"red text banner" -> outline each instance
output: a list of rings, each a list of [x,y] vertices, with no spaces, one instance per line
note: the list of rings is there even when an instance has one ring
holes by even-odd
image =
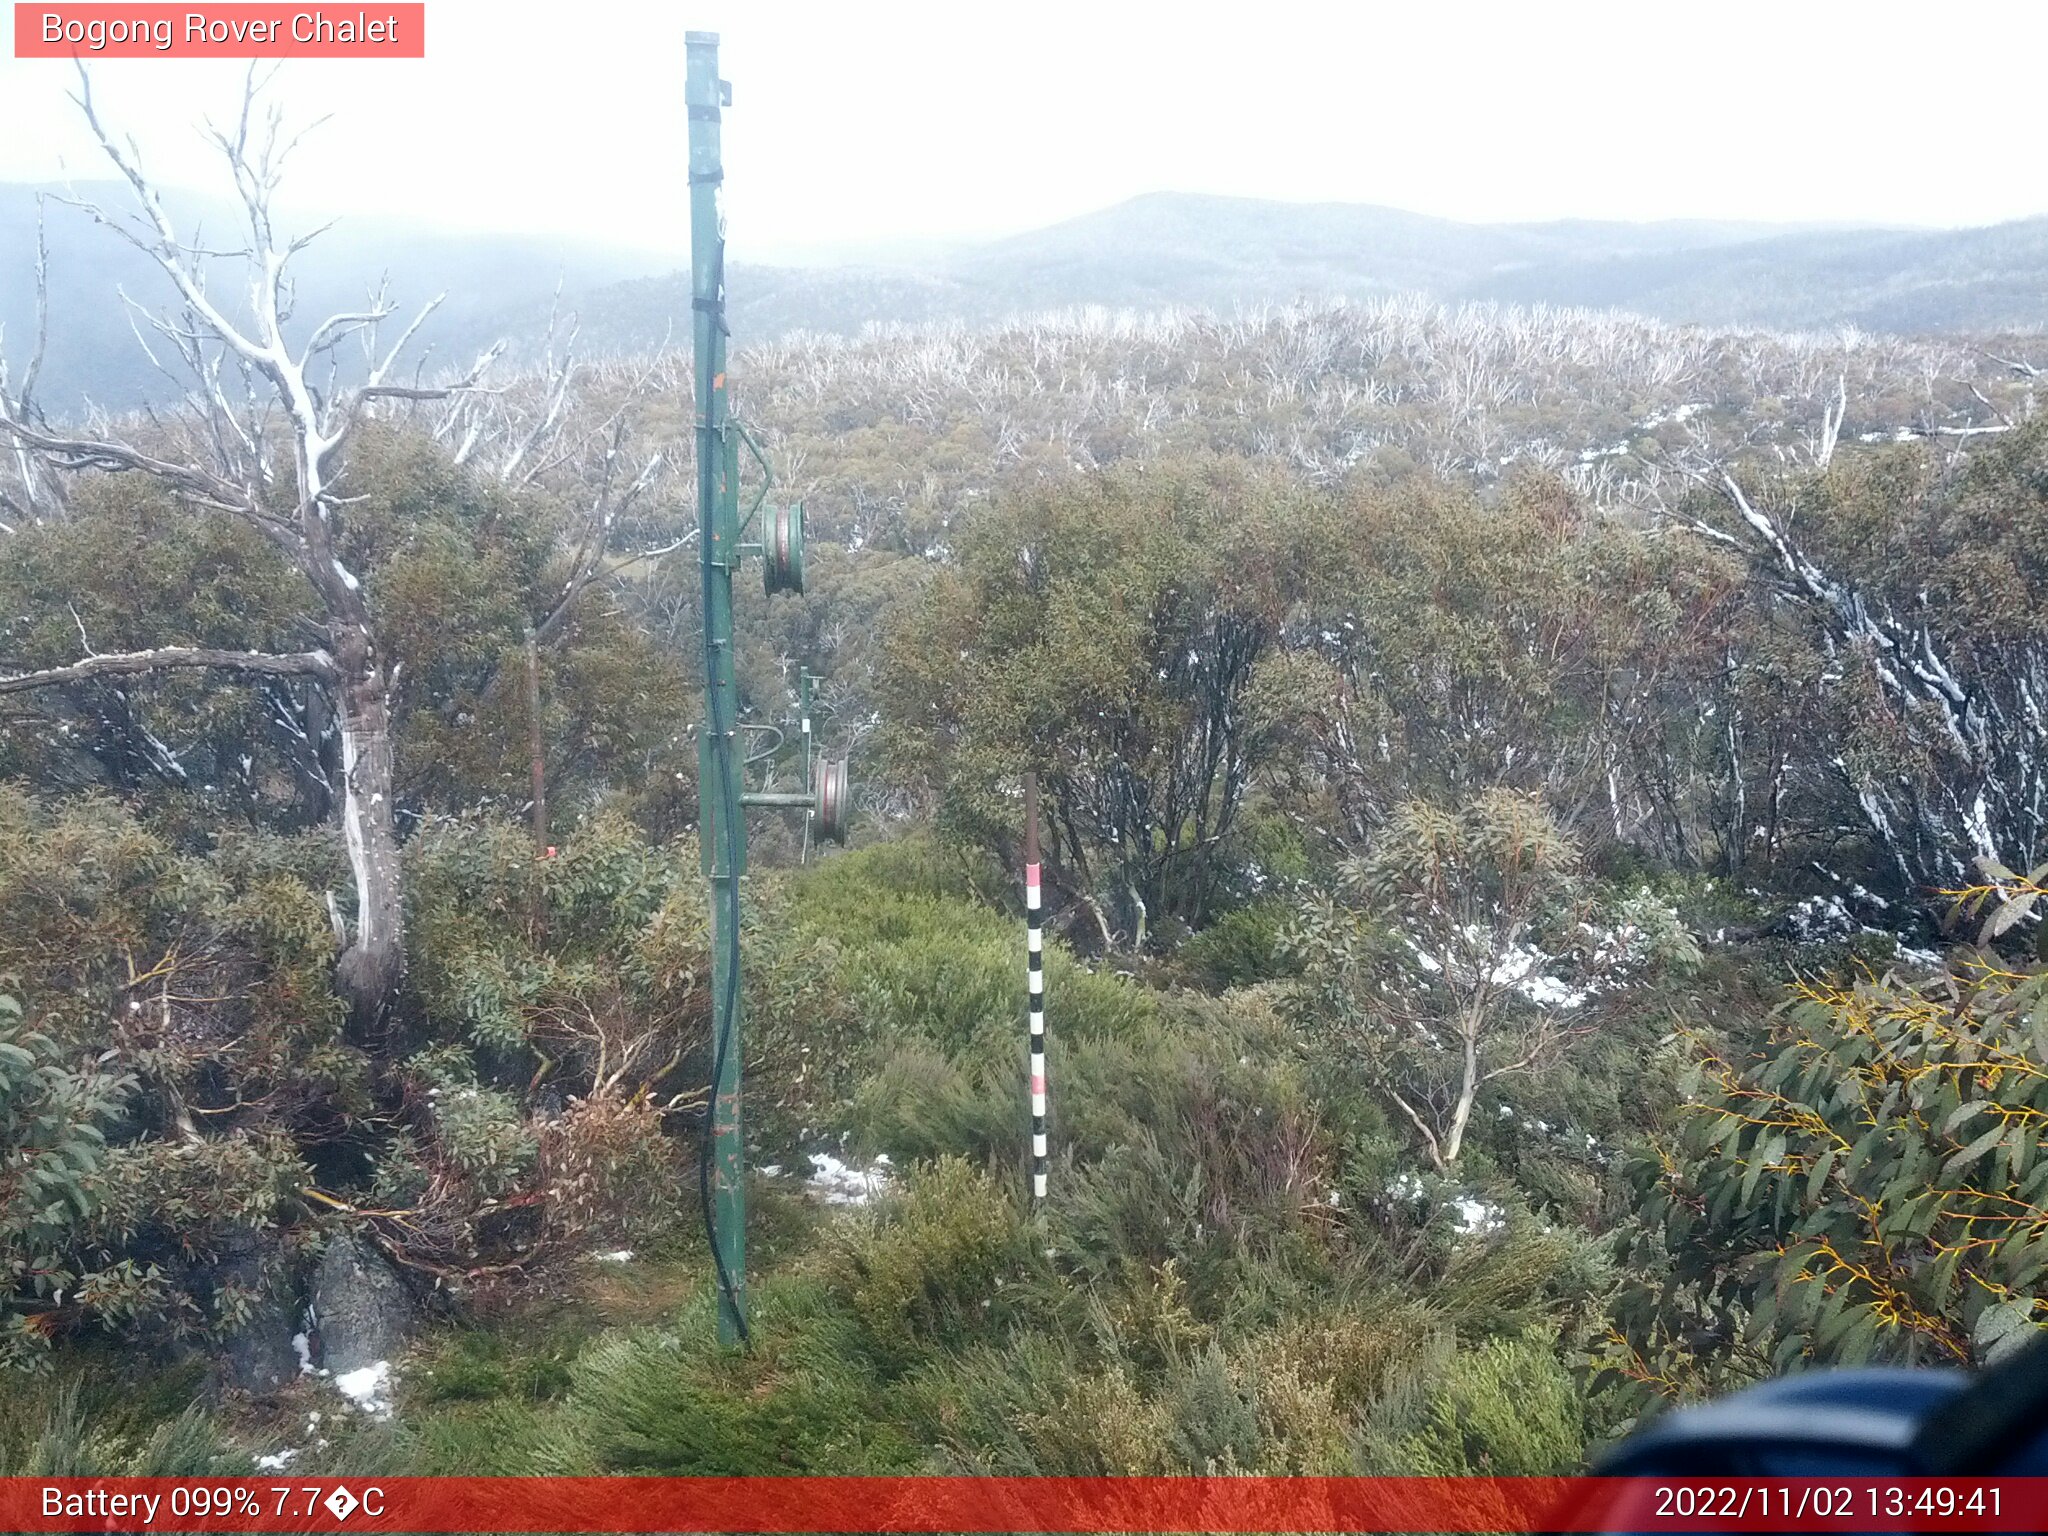
[[[17,58],[289,58],[423,58],[425,54],[425,3],[390,3],[321,5],[254,3],[199,4],[23,3],[14,3],[14,53]]]
[[[2048,1531],[2048,1479],[1478,1478],[983,1478],[959,1477],[577,1478],[293,1478],[282,1473],[245,1480],[0,1478],[0,1530],[19,1532],[706,1532],[759,1533],[890,1532],[1155,1532]]]

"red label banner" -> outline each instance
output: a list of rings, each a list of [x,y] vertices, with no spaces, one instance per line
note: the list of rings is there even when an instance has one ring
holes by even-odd
[[[425,54],[425,5],[422,1],[327,6],[260,3],[193,4],[27,3],[14,4],[14,53],[17,58],[279,58],[294,57],[423,58]]]
[[[278,1473],[248,1480],[0,1478],[0,1529],[16,1532],[531,1532],[819,1533],[834,1532],[1167,1532],[2048,1531],[2048,1479],[1320,1478],[1233,1477],[1137,1478],[809,1477],[706,1478],[294,1478]]]

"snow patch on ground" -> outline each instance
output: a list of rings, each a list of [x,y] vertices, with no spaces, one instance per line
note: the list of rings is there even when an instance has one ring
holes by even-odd
[[[623,1264],[632,1262],[635,1257],[634,1251],[627,1249],[595,1252],[590,1255],[593,1260],[603,1263]]]
[[[1585,954],[1555,954],[1527,942],[1496,952],[1493,936],[1476,925],[1461,930],[1447,957],[1433,953],[1413,934],[1401,935],[1417,967],[1431,976],[1442,974],[1448,959],[1454,978],[1462,983],[1484,966],[1492,986],[1509,989],[1540,1008],[1570,1010],[1582,1007],[1601,989],[1603,976],[1609,981],[1639,964],[1644,935],[1636,925],[1625,923],[1613,929],[1583,928],[1587,941]],[[1570,975],[1589,970],[1594,974],[1575,982]]]
[[[1810,942],[1846,936],[1858,932],[1860,925],[1839,896],[1809,896],[1793,907],[1787,916],[1787,925],[1795,939]]]
[[[862,1205],[886,1189],[894,1174],[887,1154],[880,1154],[865,1168],[854,1167],[829,1153],[811,1153],[808,1158],[813,1170],[807,1181],[807,1186],[827,1204],[842,1205]]]
[[[369,1366],[334,1376],[333,1385],[358,1408],[378,1419],[389,1418],[392,1407],[390,1394],[394,1382],[389,1361],[378,1361]]]
[[[1678,406],[1668,411],[1653,413],[1638,424],[1640,430],[1652,430],[1668,423],[1683,424],[1696,415],[1711,408],[1707,402],[1690,402]]]
[[[1462,1190],[1440,1198],[1440,1209],[1450,1212],[1455,1230],[1462,1236],[1489,1236],[1504,1230],[1506,1225],[1506,1208]],[[1430,1198],[1430,1191],[1418,1174],[1411,1171],[1397,1174],[1384,1186],[1387,1195],[1397,1200],[1420,1201]]]
[[[302,1331],[292,1335],[291,1343],[299,1362],[299,1374],[304,1375],[313,1374],[314,1367],[309,1336],[306,1332]]]
[[[1501,1207],[1471,1196],[1459,1196],[1449,1202],[1459,1233],[1467,1235],[1484,1235],[1500,1231],[1505,1225],[1505,1210]]]
[[[1817,895],[1805,898],[1788,911],[1783,923],[1796,941],[1814,943],[1871,935],[1891,940],[1898,963],[1931,971],[1943,969],[1947,962],[1940,951],[1907,944],[1898,934],[1889,929],[1861,921],[1841,895]],[[1859,885],[1849,885],[1848,892],[1856,901],[1882,909],[1891,905]]]
[[[287,1469],[300,1453],[299,1448],[288,1448],[276,1453],[263,1455],[256,1458],[255,1464],[258,1469],[264,1471],[275,1471]]]

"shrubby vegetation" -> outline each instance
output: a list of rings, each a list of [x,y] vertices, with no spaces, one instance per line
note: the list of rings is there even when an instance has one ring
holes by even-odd
[[[1451,811],[1415,801],[1396,808],[1366,850],[1340,867],[1337,883],[1346,905],[1327,895],[1311,896],[1290,942],[1307,980],[1293,994],[1293,1012],[1304,1039],[1319,1043],[1327,1071],[1354,1077],[1398,1111],[1440,1173],[1457,1160],[1483,1091],[1543,1066],[1598,1029],[1622,993],[1648,973],[1697,963],[1700,951],[1672,912],[1646,888],[1626,896],[1598,889],[1585,875],[1582,852],[1535,798],[1496,788]]]
[[[1631,1175],[1645,1198],[1620,1251],[1669,1284],[1662,1298],[1644,1283],[1620,1299],[1600,1356],[1605,1368],[1637,1388],[1668,1388],[1691,1377],[1719,1381],[1811,1362],[1864,1363],[1877,1358],[1952,1365],[1997,1359],[2044,1324],[2039,1296],[2048,1267],[2048,1174],[2041,1170],[2044,1083],[2041,998],[2045,977],[1983,956],[1956,960],[1939,980],[1912,982],[1891,974],[1843,983],[1800,982],[1771,1029],[1765,1055],[1740,1065],[1710,1047],[1699,1051],[1697,1102],[1674,1133],[1650,1147]]]
[[[91,1211],[89,1184],[105,1161],[105,1129],[117,1116],[122,1081],[104,1082],[89,1072],[68,1069],[61,1050],[47,1037],[20,1030],[20,1002],[0,994],[0,1156],[8,1171],[6,1204],[0,1207],[0,1240],[4,1238],[9,1292],[60,1301],[64,1291],[96,1276],[82,1277],[65,1266],[72,1226]],[[22,1330],[0,1343],[0,1363],[20,1368],[34,1361],[26,1337],[38,1331],[37,1313],[25,1313],[14,1320]]]
[[[304,677],[102,672],[16,688],[19,674],[154,646],[299,652],[322,611],[302,572],[257,531],[126,475],[75,474],[59,507],[0,536],[0,1369],[43,1376],[0,1416],[4,1467],[225,1470],[285,1444],[308,1466],[438,1471],[1559,1472],[1657,1406],[1812,1362],[1989,1359],[2045,1324],[2040,919],[2019,868],[2040,857],[2044,453],[2024,379],[1932,343],[1715,334],[1600,317],[1387,306],[783,342],[745,359],[750,401],[814,509],[811,594],[743,603],[739,675],[750,725],[787,719],[798,658],[832,673],[818,716],[830,746],[859,748],[858,846],[799,867],[788,829],[763,821],[745,899],[754,1348],[718,1350],[692,1192],[709,1065],[708,947],[694,831],[694,566],[672,503],[620,503],[617,463],[687,468],[671,356],[519,385],[477,414],[366,413],[335,481],[390,704],[404,966],[384,1009],[355,1008],[335,978],[354,904],[327,690]],[[400,1274],[431,1326],[401,1370],[397,1418],[300,1434],[317,1382],[235,1391],[222,1364],[263,1315],[296,1315],[318,1256],[345,1235]],[[1019,816],[1026,769],[1045,796],[1054,1175],[1043,1212],[1025,1200]],[[814,1153],[889,1170],[869,1204],[824,1206],[803,1180]],[[1939,430],[1991,405],[2009,428],[1950,452]],[[109,1381],[184,1381],[114,1412]],[[520,467],[519,442],[552,425],[546,474]],[[549,819],[531,825],[535,737]],[[218,1421],[184,1409],[209,1373]]]
[[[783,1232],[756,1278],[752,1352],[722,1352],[712,1339],[706,1267],[693,1237],[644,1269],[671,1298],[656,1320],[519,1346],[457,1334],[421,1359],[416,1394],[393,1427],[366,1426],[322,1452],[326,1464],[357,1466],[384,1456],[407,1468],[703,1473],[957,1469],[1071,1473],[1389,1468],[1412,1456],[1443,1470],[1555,1470],[1573,1465],[1585,1442],[1583,1394],[1550,1342],[1601,1262],[1584,1240],[1548,1231],[1522,1206],[1487,1233],[1467,1233],[1439,1199],[1385,1189],[1401,1152],[1383,1128],[1329,1123],[1270,996],[1168,994],[1059,963],[1051,986],[1065,1013],[1053,1065],[1069,1136],[1057,1191],[1041,1220],[1023,1208],[1013,1130],[1015,1049],[1003,1079],[935,1084],[924,1102],[971,1106],[1005,1149],[901,1157],[902,1177],[871,1205],[826,1217],[782,1176],[757,1177],[754,1203],[764,1236]],[[912,840],[840,857],[793,883],[792,908],[869,963],[849,981],[893,1022],[855,1050],[856,1072],[871,1079],[921,1041],[920,1073],[973,1054],[998,1027],[970,979],[979,963],[1014,971],[1014,933],[980,909],[934,845]],[[944,944],[969,958],[939,989],[922,988],[912,960]],[[914,1146],[908,1134],[879,1120],[856,1135]],[[1517,1412],[1488,1396],[1504,1383],[1530,1398]],[[907,1082],[891,1089],[900,1113],[913,1109]]]

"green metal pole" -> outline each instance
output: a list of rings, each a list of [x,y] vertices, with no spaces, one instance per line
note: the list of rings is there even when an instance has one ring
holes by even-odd
[[[741,769],[736,738],[737,692],[733,646],[732,579],[739,557],[737,485],[732,470],[737,442],[730,425],[727,391],[720,107],[729,103],[730,90],[718,77],[716,33],[689,32],[686,39],[691,209],[695,419],[706,676],[705,723],[700,739],[700,835],[704,871],[710,882],[714,1082],[709,1202],[718,1294],[718,1335],[728,1345],[746,1337],[738,890],[745,863],[745,825],[740,801]]]

